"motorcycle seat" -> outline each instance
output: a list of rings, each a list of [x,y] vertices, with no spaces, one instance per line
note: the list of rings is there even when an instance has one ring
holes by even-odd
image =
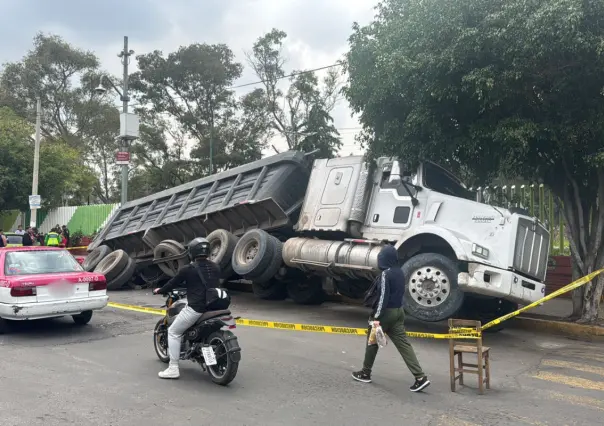
[[[217,311],[210,311],[203,313],[201,317],[197,320],[196,324],[198,324],[206,320],[217,317],[231,314],[231,310],[219,310]]]

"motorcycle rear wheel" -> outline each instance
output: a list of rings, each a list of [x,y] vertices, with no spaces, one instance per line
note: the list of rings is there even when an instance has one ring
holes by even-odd
[[[162,317],[157,323],[155,327],[153,336],[154,340],[154,348],[157,355],[160,361],[164,363],[169,363],[168,346],[168,342],[167,329],[164,325],[164,320]]]
[[[225,386],[232,382],[237,374],[239,362],[234,362],[228,354],[226,346],[226,339],[232,335],[232,333],[228,331],[218,331],[211,334],[206,341],[209,345],[213,347],[216,357],[217,365],[207,366],[207,370],[213,382],[219,385]]]

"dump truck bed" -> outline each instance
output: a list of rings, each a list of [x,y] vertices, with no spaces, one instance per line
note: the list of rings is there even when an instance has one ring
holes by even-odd
[[[291,229],[297,219],[305,194],[310,174],[310,168],[304,152],[288,151],[201,179],[194,181],[129,202],[119,208],[106,226],[89,247],[89,251],[103,244],[115,249],[123,249],[133,257],[143,257],[151,255],[153,249],[161,240],[172,239],[185,244],[194,237],[205,236],[216,229],[227,229],[238,237],[251,228],[268,230]]]

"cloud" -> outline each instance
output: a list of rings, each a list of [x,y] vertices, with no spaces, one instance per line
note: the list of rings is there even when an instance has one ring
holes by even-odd
[[[121,74],[121,64],[116,55],[122,48],[123,36],[128,35],[131,49],[140,54],[159,49],[166,53],[193,42],[224,43],[230,46],[239,61],[245,64],[244,52],[249,51],[258,37],[276,27],[288,33],[285,49],[288,70],[315,68],[331,64],[342,58],[347,49],[347,42],[354,20],[364,24],[371,20],[377,0],[207,0],[200,1],[184,0],[104,0],[96,2],[77,0],[19,0],[0,0],[0,39],[5,40],[0,55],[0,63],[19,59],[31,48],[33,36],[40,31],[55,33],[78,47],[94,51],[101,60],[103,68],[116,75]],[[347,130],[358,126],[358,122],[352,118],[346,101],[342,100],[333,112],[336,127],[348,129],[342,132],[346,155],[353,148],[354,131]],[[238,84],[257,81],[247,66]],[[242,93],[253,90],[252,86],[238,91]]]

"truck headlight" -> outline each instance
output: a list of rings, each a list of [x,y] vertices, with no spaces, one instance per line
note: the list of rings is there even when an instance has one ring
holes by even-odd
[[[486,248],[474,243],[472,246],[472,254],[487,259],[489,255],[489,250]]]

